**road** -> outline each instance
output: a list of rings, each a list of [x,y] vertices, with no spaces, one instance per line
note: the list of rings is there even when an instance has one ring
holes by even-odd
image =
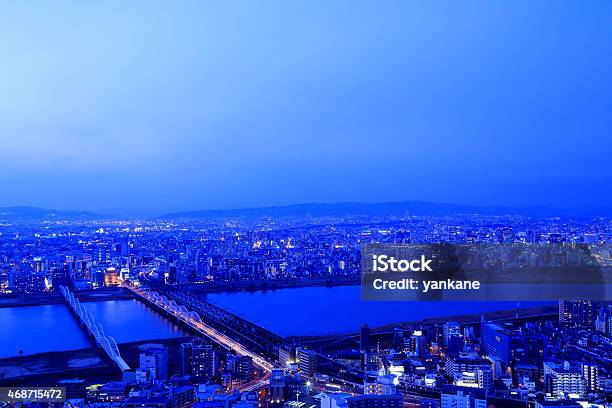
[[[219,344],[241,356],[247,356],[252,358],[254,364],[257,368],[261,369],[266,373],[270,373],[274,367],[272,364],[259,355],[250,351],[239,343],[202,322],[195,319],[167,304],[163,304],[156,299],[152,292],[146,291],[140,288],[125,285],[126,288],[143,298],[163,309],[188,325],[195,330]]]

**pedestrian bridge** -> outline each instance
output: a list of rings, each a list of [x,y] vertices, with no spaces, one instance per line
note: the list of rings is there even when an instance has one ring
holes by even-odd
[[[68,288],[61,285],[60,290],[67,302],[73,313],[84,327],[89,335],[93,337],[96,343],[118,367],[122,372],[131,369],[121,356],[116,342],[111,336],[105,335],[102,325],[100,323],[96,322],[92,314],[85,309],[85,308]]]

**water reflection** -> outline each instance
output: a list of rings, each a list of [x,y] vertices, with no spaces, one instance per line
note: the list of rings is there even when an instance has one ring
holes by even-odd
[[[0,308],[0,321],[2,334],[0,336],[0,358],[17,356],[21,353],[25,355],[54,351],[65,351],[91,347],[91,344],[66,306],[62,304]],[[102,324],[106,334],[114,337],[117,343],[121,343],[188,336],[188,334],[178,326],[166,319],[137,300],[111,300],[98,302],[86,302],[82,303],[93,315],[97,322]]]
[[[176,324],[168,320],[141,302],[136,300],[110,300],[110,301],[83,303],[85,307],[103,327],[106,334],[114,337],[117,343],[124,343],[145,340],[169,338],[188,336],[187,332],[183,330]]]
[[[21,350],[23,355],[28,355],[51,351],[64,351],[90,347],[89,341],[66,306],[62,304],[0,308],[0,320],[2,335],[0,335],[0,359],[19,355]]]
[[[516,302],[487,301],[444,302],[381,302],[361,301],[360,286],[339,286],[335,287],[312,287],[294,288],[263,292],[241,292],[209,294],[208,300],[247,319],[257,322],[267,328],[284,336],[317,335],[356,332],[362,322],[374,327],[393,323],[456,315],[475,314],[492,311],[509,310],[516,308]],[[551,302],[521,302],[520,307],[526,307],[551,304]]]

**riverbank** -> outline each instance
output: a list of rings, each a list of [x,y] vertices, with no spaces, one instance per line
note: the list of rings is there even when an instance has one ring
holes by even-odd
[[[53,385],[55,381],[66,378],[73,378],[88,375],[93,372],[105,376],[115,373],[116,369],[98,349],[92,347],[84,349],[60,352],[48,352],[25,356],[0,359],[0,385],[10,385],[14,384],[25,385]],[[33,384],[38,380],[39,384]]]
[[[23,385],[47,386],[54,385],[58,380],[74,378],[86,378],[88,384],[101,383],[121,379],[121,374],[117,367],[98,349],[93,347],[84,349],[60,352],[48,352],[25,356],[0,359],[0,386]],[[179,351],[181,343],[191,341],[193,337],[182,337],[169,339],[151,340],[119,344],[120,352],[130,367],[139,367],[139,355],[142,350],[153,347],[166,347],[168,351],[169,373],[178,373],[180,369],[179,364]]]
[[[43,305],[64,303],[65,301],[62,295],[58,292],[49,292],[48,294],[31,296],[4,296],[0,297],[0,308]],[[124,288],[119,287],[115,288],[103,288],[87,291],[77,291],[75,293],[80,302],[92,302],[110,300],[127,300],[135,298],[134,293]]]
[[[62,295],[58,293],[49,293],[49,294],[33,296],[4,296],[0,297],[0,308],[16,307],[25,306],[32,306],[54,304],[64,303],[64,299]]]
[[[352,277],[318,278],[298,279],[276,280],[247,281],[229,282],[212,282],[186,285],[192,293],[221,293],[244,292],[263,292],[284,289],[311,287],[325,287],[348,286],[360,285],[361,279],[360,275]]]
[[[407,321],[387,324],[370,328],[370,335],[376,336],[392,334],[394,329],[398,327],[408,331],[420,328],[425,328],[446,323],[450,321],[458,322],[463,325],[475,324],[479,324],[482,319],[489,321],[500,321],[518,319],[534,319],[549,320],[558,318],[558,306],[552,305],[531,307],[509,310],[491,311],[475,314],[450,315],[447,317],[439,317]],[[349,339],[359,337],[359,332],[355,331],[344,335],[331,334],[327,335],[303,336],[289,336],[290,339],[299,339],[300,342],[312,344],[319,343],[323,344],[329,341],[335,341],[341,338]]]

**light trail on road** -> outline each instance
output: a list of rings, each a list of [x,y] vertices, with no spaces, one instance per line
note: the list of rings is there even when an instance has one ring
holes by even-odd
[[[221,345],[236,352],[237,354],[250,357],[255,365],[267,373],[271,372],[274,366],[258,354],[252,352],[247,349],[241,344],[211,327],[203,323],[175,312],[163,304],[158,303],[154,296],[147,291],[127,285],[125,285],[129,290],[159,307],[190,326],[190,327]]]

